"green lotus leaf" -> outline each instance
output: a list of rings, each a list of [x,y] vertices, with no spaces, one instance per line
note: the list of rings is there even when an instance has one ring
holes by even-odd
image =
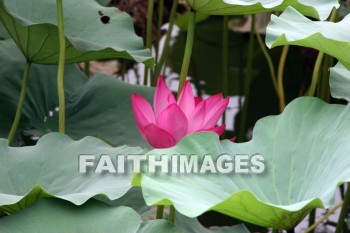
[[[249,233],[249,231],[245,226],[244,224],[240,224],[232,226],[215,227],[211,227],[208,229],[201,225],[197,218],[189,218],[177,212],[176,211],[175,218],[175,226],[180,229],[187,233]]]
[[[188,24],[190,16],[190,11],[186,11],[185,13],[181,14],[182,13],[177,13],[176,16],[175,24],[181,29],[179,30],[187,31],[188,29]],[[207,20],[209,17],[209,15],[198,12],[196,16],[196,23],[198,23]]]
[[[4,26],[0,20],[0,40],[2,40],[10,38],[10,36],[7,31],[5,27]]]
[[[198,161],[202,161],[204,156],[211,156],[215,164],[219,155],[226,154],[231,156],[242,155],[252,156],[260,153],[264,158],[265,171],[259,174],[231,172],[227,174],[219,173],[193,174],[184,174],[172,172],[166,173],[152,173],[142,172],[141,177],[141,185],[146,204],[173,204],[178,212],[189,217],[196,217],[209,210],[213,210],[257,225],[279,229],[288,229],[293,227],[298,223],[314,208],[328,208],[333,205],[336,188],[341,183],[350,181],[350,161],[349,156],[350,146],[349,142],[350,110],[348,106],[328,104],[316,98],[310,97],[304,97],[295,100],[287,106],[282,115],[272,116],[261,119],[254,128],[253,139],[245,143],[233,143],[228,140],[220,141],[217,135],[212,133],[198,133],[187,136],[176,146],[172,148],[152,150],[146,154],[150,156],[154,155],[158,156],[191,155],[199,155]],[[253,166],[248,162],[248,168]]]
[[[339,19],[342,19],[343,18],[350,13],[350,7],[348,7],[346,2],[340,2],[341,4],[338,10],[338,15]]]
[[[131,187],[125,195],[115,200],[110,200],[108,197],[104,196],[97,196],[93,198],[100,201],[101,201],[111,206],[122,206],[129,207],[135,210],[138,214],[142,215],[150,211],[150,206],[146,205],[142,195],[142,191],[140,187]]]
[[[79,155],[96,155],[93,170],[97,165],[99,157],[103,154],[108,155],[113,162],[116,163],[116,155],[120,154],[125,155],[129,154],[134,155],[142,154],[143,150],[137,147],[129,147],[125,146],[114,148],[102,141],[93,137],[86,137],[79,141],[74,141],[66,135],[58,133],[51,133],[42,137],[35,146],[23,147],[8,147],[8,141],[4,139],[0,139],[0,149],[1,153],[0,162],[0,175],[2,178],[0,181],[0,209],[11,213],[16,212],[42,197],[54,197],[69,201],[77,205],[81,205],[89,199],[97,195],[102,194],[112,200],[116,199],[122,196],[131,188],[130,181],[132,177],[131,172],[122,175],[118,175],[113,173],[101,174],[93,172],[79,173]]]
[[[217,15],[231,15],[254,14],[263,12],[284,11],[288,6],[292,6],[302,13],[302,14],[323,20],[327,19],[331,11],[334,7],[338,8],[340,6],[337,0],[320,0],[316,2],[311,0],[187,0],[190,6],[196,11],[208,14]]]
[[[153,98],[154,89],[146,87],[131,85],[124,82],[120,81],[113,77],[100,74],[97,74],[89,79],[83,74],[76,65],[67,65],[65,69],[66,119],[66,133],[75,139],[79,139],[88,136],[96,136],[114,145],[135,145],[145,147],[149,147],[137,130],[131,107],[131,96],[132,92],[138,93],[149,100]],[[27,93],[22,115],[21,122],[17,135],[21,134],[39,137],[47,133],[58,131],[58,115],[57,108],[58,104],[57,87],[57,66],[53,65],[36,65],[32,64],[31,70],[28,82]],[[24,71],[25,59],[13,42],[12,40],[0,41],[0,62],[2,69],[0,69],[0,136],[6,138],[10,130],[15,114],[20,94],[22,79],[22,75]]]
[[[112,77],[100,74],[98,74],[93,77],[83,86],[73,94],[69,98],[67,106],[67,125],[66,133],[76,140],[86,135],[90,135],[98,137],[112,143],[114,145],[120,145],[141,146],[147,148],[151,148],[141,136],[136,127],[135,119],[132,111],[131,102],[131,96],[133,92],[140,94],[149,100],[153,99],[154,88],[132,85]]]
[[[100,5],[105,6],[110,2],[112,1],[109,0],[97,0],[97,1]]]
[[[165,232],[178,233],[182,232],[173,225],[164,220],[145,221],[141,222],[140,216],[133,210],[127,207],[109,207],[97,201],[90,201],[82,206],[78,207],[61,200],[49,199],[43,199],[18,213],[0,219],[0,231],[3,233],[29,233],[46,232],[55,233],[68,232],[72,233],[101,232],[122,232],[117,230],[121,228],[123,233],[150,233]]]
[[[57,84],[57,66],[51,65],[36,65],[32,64],[28,82],[26,99],[22,113],[21,124],[18,133],[23,133],[24,130],[31,130],[36,129],[44,133],[53,131],[57,131],[58,126],[57,113],[56,109],[58,105]],[[22,78],[25,65],[25,59],[24,57],[11,39],[0,41],[0,67],[0,80],[1,84],[0,89],[0,137],[7,138],[14,119],[17,106],[19,99],[22,82]],[[67,65],[65,68],[65,93],[68,97],[87,82],[87,78],[79,69],[76,65]]]
[[[143,49],[143,43],[142,39],[136,36],[131,17],[127,14],[113,7],[103,7],[94,0],[76,0],[63,2],[64,14],[64,20],[65,34],[67,43],[66,48],[66,62],[69,63],[101,59],[120,58],[134,60],[138,62],[142,62],[149,66],[153,66],[154,60],[149,50]],[[29,61],[40,64],[58,64],[59,48],[56,5],[56,1],[52,0],[0,0],[0,18],[19,48]],[[109,19],[108,23],[103,23],[101,17],[105,16]]]
[[[348,29],[350,21],[350,15],[346,16],[342,21],[336,23],[328,22],[312,21],[304,16],[294,9],[290,7],[288,7],[285,12],[278,17],[273,15],[272,19],[267,28],[266,45],[271,48],[273,47],[287,44],[313,48],[324,52],[336,58],[345,66],[350,70],[350,53],[348,52],[350,49],[350,33]]]
[[[251,232],[242,224],[238,224],[240,225],[231,226],[217,227],[211,227],[209,232],[212,233],[247,233]]]
[[[331,68],[330,71],[330,83],[331,95],[335,98],[350,100],[350,71],[339,62],[338,62],[335,67]]]
[[[138,233],[185,233],[185,232],[177,228],[177,227],[165,220],[148,220],[150,221],[146,221],[142,222],[140,227],[137,232]]]

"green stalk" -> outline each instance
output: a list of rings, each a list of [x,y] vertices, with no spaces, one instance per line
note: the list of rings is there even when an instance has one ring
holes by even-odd
[[[312,81],[308,92],[307,93],[308,96],[314,96],[315,94],[316,88],[322,67],[322,63],[324,55],[324,53],[320,51],[317,57],[313,72],[312,79]],[[330,22],[334,22],[336,20],[337,16],[337,10],[334,8],[329,19]]]
[[[271,57],[266,48],[266,46],[262,39],[260,34],[257,30],[257,28],[255,28],[256,32],[256,36],[260,47],[264,55],[269,67],[270,73],[270,74],[274,88],[278,96],[278,90],[277,79],[275,70],[273,62]]]
[[[329,82],[329,73],[328,69],[332,66],[331,64],[331,60],[329,55],[325,55],[324,58],[324,62],[321,69],[322,73],[321,71],[320,85],[318,89],[318,97],[327,102],[329,102],[329,88],[328,90]]]
[[[88,61],[83,64],[85,64],[84,67],[84,71],[86,76],[89,77],[90,77],[90,62]]]
[[[157,206],[156,219],[162,219],[163,217],[164,210],[164,206],[163,205],[159,205]]]
[[[281,113],[284,109],[286,105],[285,101],[285,97],[283,83],[284,70],[287,56],[288,54],[289,49],[289,45],[285,45],[283,48],[282,53],[280,59],[278,70],[277,82],[278,86],[278,91],[279,101],[280,111]]]
[[[170,45],[171,36],[176,16],[176,12],[178,4],[178,0],[174,0],[173,3],[171,10],[170,18],[169,22],[169,26],[167,32],[165,41],[162,53],[158,63],[157,64],[155,70],[154,79],[155,81],[160,74],[162,69],[166,62],[168,57],[168,53]],[[152,86],[154,85],[155,87],[156,83],[153,83]]]
[[[127,62],[128,61],[124,60],[122,62],[122,74],[121,75],[122,81],[125,81],[125,78],[127,70]]]
[[[249,102],[250,88],[252,76],[252,72],[254,53],[255,22],[255,15],[251,15],[252,19],[251,23],[250,32],[249,43],[247,61],[247,71],[244,84],[244,93],[245,97],[244,101],[244,105],[241,118],[239,134],[238,135],[238,141],[243,141],[245,137],[245,132],[247,119],[248,107]]]
[[[311,84],[309,90],[307,94],[309,96],[314,96],[315,94],[316,88],[320,74],[321,67],[324,55],[324,53],[320,51],[318,54],[314,68],[312,76],[312,79]]]
[[[146,48],[150,49],[152,52],[152,34],[153,18],[154,4],[154,0],[150,0],[148,1],[147,20],[146,39]],[[145,65],[144,78],[144,85],[147,85],[149,68],[146,66]]]
[[[348,208],[350,204],[350,183],[347,183],[347,190],[345,194],[345,197],[340,214],[338,219],[338,223],[337,224],[335,233],[339,233],[343,232],[343,227],[345,218],[347,217],[348,209]]]
[[[169,61],[169,57],[167,57],[165,61],[164,65],[162,69],[162,76],[165,77],[166,75],[166,68],[168,65]]]
[[[194,37],[195,32],[196,16],[196,12],[191,10],[189,18],[189,22],[187,36],[185,50],[180,76],[180,80],[178,90],[177,96],[179,97],[180,94],[187,77],[193,47]]]
[[[343,202],[342,200],[341,202],[340,202],[332,208],[324,215],[315,223],[312,225],[307,229],[306,229],[304,233],[309,233],[313,232],[316,227],[321,224],[332,214],[338,209],[342,206]]]
[[[155,49],[156,49],[155,61],[157,62],[159,57],[159,41],[161,37],[161,29],[163,22],[164,3],[164,0],[159,0],[158,5],[158,17],[157,34],[157,40]]]
[[[168,221],[172,224],[174,224],[175,220],[175,209],[173,205],[171,207],[170,205],[170,210],[169,217]]]
[[[65,103],[64,82],[64,73],[65,59],[66,47],[64,30],[63,13],[63,5],[62,0],[56,0],[57,8],[58,27],[59,35],[59,43],[60,47],[59,60],[58,66],[57,83],[58,88],[59,108],[59,132],[64,133],[65,131]]]
[[[228,35],[229,37],[228,22],[228,16],[226,15],[224,16],[223,25],[223,77],[222,88],[223,96],[226,97],[227,95],[228,77],[228,66],[229,68],[228,61],[228,56],[229,44],[229,40]]]
[[[330,73],[329,72],[329,68],[334,66],[334,59],[332,56],[326,55],[325,58],[325,64],[327,64],[323,66],[323,77],[322,84],[320,92],[320,97],[325,101],[329,103],[330,101],[330,95],[329,80],[330,76],[329,78]]]
[[[309,228],[313,225],[315,224],[316,214],[316,209],[314,209],[310,212],[309,217]],[[312,229],[311,228],[310,233],[312,233],[315,231]]]
[[[227,94],[228,82],[228,76],[229,76],[228,72],[229,66],[228,62],[229,44],[229,39],[228,20],[229,18],[226,14],[223,19],[223,71],[222,88],[222,92],[224,97],[227,97],[228,93]],[[223,123],[225,124],[226,122],[226,111],[225,111],[222,116]],[[222,136],[224,139],[226,136],[225,131]]]
[[[29,73],[31,65],[31,62],[27,61],[25,69],[23,74],[21,90],[19,99],[19,103],[18,103],[16,112],[15,116],[10,132],[8,136],[8,141],[9,145],[12,143],[17,130],[19,125],[22,113],[22,111],[25,99],[28,82]]]

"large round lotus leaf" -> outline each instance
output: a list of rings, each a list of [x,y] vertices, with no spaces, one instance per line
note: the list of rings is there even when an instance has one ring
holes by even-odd
[[[56,133],[51,133],[42,137],[38,142],[36,146],[22,147],[8,147],[8,141],[4,139],[0,139],[0,178],[0,208],[8,212],[15,212],[34,202],[41,197],[55,197],[69,201],[77,205],[81,205],[95,195],[102,194],[113,200],[123,196],[131,187],[130,180],[132,176],[131,172],[121,175],[111,173],[105,174],[100,174],[93,172],[95,167],[97,166],[98,158],[103,154],[109,155],[114,164],[116,163],[116,155],[120,154],[125,155],[131,154],[132,155],[142,154],[143,150],[136,147],[129,147],[125,146],[114,148],[102,141],[92,137],[86,137],[79,141],[74,141],[64,134]],[[85,174],[79,172],[79,155],[96,155],[96,160],[92,169]]]
[[[57,119],[53,120],[58,111],[54,111],[58,105],[57,84],[57,66],[51,65],[36,65],[32,64],[28,82],[27,93],[22,115],[20,128],[18,132],[23,132],[23,130],[36,129],[45,132],[57,131],[58,126]],[[7,138],[14,119],[17,106],[19,99],[22,82],[22,78],[25,65],[25,59],[11,39],[0,41],[0,84],[0,137]],[[76,65],[67,65],[65,68],[65,95],[69,96],[87,82],[87,78],[79,69]]]
[[[185,231],[182,231],[172,224],[170,224],[167,220],[161,219],[163,220],[151,220],[142,222],[140,227],[137,232],[138,233],[185,233]]]
[[[96,196],[94,199],[105,203],[111,206],[124,206],[129,207],[135,210],[138,214],[142,215],[150,211],[151,207],[146,204],[144,200],[142,195],[142,191],[140,187],[131,187],[133,188],[129,189],[127,193],[123,196],[122,197],[115,200],[111,200],[104,196]]]
[[[10,38],[10,36],[7,31],[2,22],[0,20],[0,40],[2,40]]]
[[[339,3],[335,0],[319,0],[316,2],[312,0],[187,0],[190,6],[195,10],[203,13],[217,15],[231,15],[254,14],[264,12],[284,11],[288,6],[292,6],[305,15],[324,20],[328,17],[333,7],[339,8]]]
[[[176,15],[175,24],[181,29],[179,30],[187,31],[188,29],[189,22],[190,18],[190,11],[186,11],[185,13],[181,14],[182,13],[177,13]],[[196,15],[196,23],[198,23],[207,20],[209,17],[209,15],[198,12]]]
[[[97,0],[97,1],[100,5],[105,6],[111,1],[109,0]]]
[[[124,82],[120,81],[113,77],[100,74],[97,74],[89,79],[83,74],[76,65],[66,65],[65,72],[66,115],[66,126],[67,134],[75,139],[79,139],[85,136],[95,136],[107,141],[115,145],[135,145],[145,147],[149,146],[146,141],[142,138],[137,130],[131,107],[131,99],[132,91],[152,100],[154,89],[146,87],[131,85]],[[49,132],[58,131],[58,115],[57,108],[58,104],[57,87],[57,66],[53,65],[36,65],[32,64],[31,70],[28,83],[27,92],[20,125],[18,132],[27,135],[41,136]],[[20,94],[23,71],[24,73],[25,60],[23,56],[11,40],[0,41],[0,83],[0,136],[6,138],[10,130],[15,114]]]
[[[103,232],[110,233],[114,232],[133,233],[161,233],[165,232],[178,233],[182,232],[173,225],[164,220],[158,220],[141,222],[140,216],[133,210],[127,207],[110,207],[96,201],[90,201],[82,206],[77,207],[61,200],[49,199],[43,199],[18,213],[0,219],[0,231],[3,233],[36,233],[41,232],[60,233],[64,232],[75,233],[94,233]]]
[[[131,96],[133,92],[140,94],[149,100],[153,99],[154,88],[132,85],[112,77],[100,74],[98,74],[93,77],[83,86],[68,98],[67,111],[67,120],[66,133],[76,139],[80,138],[87,135],[95,136],[106,140],[114,145],[128,145],[135,146],[150,147],[140,134],[136,127],[135,119],[132,111],[131,100]]]
[[[330,71],[330,88],[332,96],[335,98],[350,100],[350,71],[339,62],[338,62],[335,67],[331,68]]]
[[[141,185],[146,204],[169,204],[173,203],[178,212],[189,217],[195,217],[209,210],[214,210],[239,219],[259,225],[276,229],[285,229],[292,228],[308,214],[313,208],[329,208],[334,202],[335,190],[340,183],[350,181],[350,132],[350,108],[342,105],[330,105],[316,98],[306,97],[297,99],[288,105],[283,113],[278,116],[272,116],[261,119],[254,128],[253,139],[245,143],[233,143],[227,140],[221,142],[214,133],[199,133],[188,136],[173,148],[152,150],[146,154],[171,156],[178,155],[199,155],[199,162],[204,155],[211,156],[215,162],[218,155],[227,154],[231,156],[261,154],[265,160],[265,170],[262,174],[248,173],[210,174],[142,173]]]
[[[278,17],[273,15],[272,19],[267,28],[266,44],[269,48],[287,44],[313,48],[324,52],[336,58],[350,70],[350,53],[348,52],[350,49],[350,33],[349,29],[350,19],[350,15],[346,16],[342,21],[336,23],[330,22],[313,21],[307,18],[291,7],[288,7],[285,12]]]
[[[135,35],[131,17],[127,14],[113,7],[108,8],[100,5],[94,0],[75,0],[73,1],[63,1],[65,34],[67,43],[66,52],[66,63],[73,63],[98,59],[117,58],[131,59],[152,66],[154,61],[149,50],[143,49],[143,40]],[[27,59],[35,63],[44,64],[58,64],[59,48],[56,5],[56,0],[0,0],[0,18],[20,49]],[[102,16],[109,17],[109,22],[105,24],[101,18]]]
[[[199,222],[197,218],[189,218],[177,212],[176,211],[175,218],[175,226],[180,229],[187,233],[249,233],[249,230],[242,224],[240,224],[232,226],[215,227],[206,228]]]

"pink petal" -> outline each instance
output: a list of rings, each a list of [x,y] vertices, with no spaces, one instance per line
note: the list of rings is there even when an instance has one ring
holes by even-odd
[[[196,106],[201,102],[203,101],[202,97],[200,96],[194,98],[195,106]]]
[[[220,93],[212,96],[211,96],[203,101],[206,101],[207,103],[207,112],[208,112],[218,103],[222,100],[222,94]]]
[[[235,142],[236,140],[236,136],[230,139],[231,142]]]
[[[186,81],[181,93],[177,102],[182,111],[184,112],[187,118],[189,118],[192,112],[194,111],[195,107],[195,102],[191,84],[189,81]]]
[[[206,132],[205,131],[217,133],[220,137],[221,136],[225,130],[226,126],[224,123],[223,125],[208,129],[204,129],[200,131],[202,132]]]
[[[183,137],[186,135],[188,127],[188,122],[187,118],[183,112],[177,104],[173,104],[169,106],[165,109],[165,110],[161,112],[157,119],[157,126],[166,131],[175,138],[176,143],[177,142]]]
[[[165,84],[163,79],[162,76],[159,76],[153,102],[154,111],[156,118],[158,117],[161,112],[171,104],[175,103],[176,101],[174,96],[170,90]]]
[[[202,126],[205,118],[206,104],[204,101],[202,102],[196,106],[194,111],[191,115],[188,121],[188,134],[191,133],[199,131],[204,128]]]
[[[154,114],[152,108],[148,102],[142,97],[134,93],[133,93],[131,98],[132,106],[133,111],[137,126],[143,137],[144,137],[144,127],[150,124],[150,123],[154,123],[156,122]]]
[[[143,138],[143,139],[147,141],[145,129],[145,127],[143,127],[138,123],[136,122],[137,129],[138,129],[140,133]]]
[[[157,148],[168,148],[174,146],[176,143],[174,137],[169,134],[169,133],[153,124],[151,124],[145,127],[145,135],[148,142],[152,147]]]
[[[211,104],[211,109],[208,110],[209,107],[207,107],[207,109],[205,119],[203,124],[203,128],[210,128],[216,125],[222,114],[223,114],[227,107],[229,103],[229,98],[224,98],[226,99],[220,100],[220,101],[215,103],[215,105]]]

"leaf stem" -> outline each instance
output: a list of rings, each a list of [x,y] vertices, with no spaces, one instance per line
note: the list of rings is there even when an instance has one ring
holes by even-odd
[[[148,0],[147,20],[146,37],[146,48],[150,49],[152,52],[152,32],[153,20],[154,4],[154,0]],[[147,85],[149,69],[146,65],[145,67],[144,76],[144,85]]]
[[[335,66],[334,65],[334,58],[326,54],[324,58],[324,63],[322,71],[320,86],[319,91],[319,97],[324,100],[324,101],[329,103],[330,101],[329,79],[329,67]]]
[[[170,208],[169,218],[168,221],[173,224],[174,224],[175,220],[175,209],[173,205],[171,205]]]
[[[338,209],[342,206],[343,202],[344,201],[341,201],[332,208],[316,222],[308,228],[306,230],[304,233],[308,233],[313,232],[314,229],[324,221],[332,214]]]
[[[126,60],[122,60],[121,63],[122,64],[121,67],[122,70],[120,71],[122,72],[121,75],[122,81],[125,81],[126,77],[127,67],[127,62]]]
[[[163,24],[163,20],[164,4],[164,0],[159,0],[158,3],[158,16],[157,33],[157,37],[155,49],[156,49],[155,61],[158,62],[159,54],[159,43],[161,36],[161,29]]]
[[[339,233],[343,232],[343,227],[345,218],[347,217],[348,209],[348,208],[350,204],[350,183],[347,183],[347,190],[345,194],[345,198],[343,202],[342,208],[338,219],[338,223],[337,224],[335,233]]]
[[[163,205],[159,205],[157,206],[156,219],[162,219],[163,217],[164,210],[164,206]]]
[[[28,80],[31,64],[31,62],[27,61],[23,75],[21,89],[19,100],[19,102],[17,106],[17,108],[15,116],[10,132],[8,136],[8,142],[10,146],[12,143],[19,125],[22,113],[22,111],[25,99],[27,87],[28,85]]]
[[[238,136],[238,141],[243,141],[245,137],[246,127],[247,118],[248,112],[249,99],[251,82],[252,80],[252,74],[253,64],[254,52],[255,24],[255,15],[251,15],[252,18],[251,23],[249,42],[248,49],[247,64],[247,68],[245,80],[243,86],[244,84],[244,105],[241,118],[240,124],[240,128]]]
[[[167,32],[166,37],[163,48],[161,56],[158,63],[157,64],[155,70],[154,78],[154,82],[160,74],[162,69],[165,64],[168,57],[168,53],[170,45],[171,36],[176,16],[176,12],[178,4],[178,0],[174,0],[172,5],[170,17],[169,24]],[[151,85],[153,86],[154,85],[155,87],[156,83],[155,83]]]
[[[314,225],[316,217],[316,209],[314,209],[310,212],[309,217],[309,227],[313,225]],[[311,228],[311,232],[313,233],[314,232]]]
[[[314,96],[315,94],[316,88],[318,81],[320,73],[320,71],[324,55],[324,54],[321,50],[318,54],[314,68],[312,76],[312,79],[311,84],[309,90],[307,94],[309,96]]]
[[[317,84],[319,79],[320,73],[322,67],[322,63],[324,55],[324,52],[320,51],[319,51],[314,68],[312,77],[312,81],[308,92],[307,95],[310,96],[314,96],[316,91]],[[334,22],[336,20],[337,16],[337,9],[334,8],[329,19],[330,22]]]
[[[228,61],[228,56],[229,42],[228,38],[229,34],[228,25],[228,17],[226,14],[223,18],[223,58],[223,77],[222,88],[223,96],[226,97],[227,95],[228,77],[228,66],[229,68]]]
[[[266,48],[266,46],[262,39],[260,34],[258,31],[257,27],[255,27],[256,35],[258,42],[268,64],[270,72],[271,79],[275,90],[278,96],[278,90],[277,79],[275,70],[273,62],[271,57]]]
[[[179,84],[177,96],[179,97],[180,94],[187,77],[190,62],[192,53],[194,39],[196,20],[196,13],[195,11],[191,11],[189,17],[189,22],[187,36],[183,61],[180,75],[180,79]]]
[[[90,62],[88,61],[87,60],[84,64],[84,72],[85,74],[89,79],[90,75]]]
[[[279,101],[280,111],[281,113],[284,109],[286,105],[285,101],[285,97],[283,83],[284,70],[287,56],[288,54],[289,49],[289,45],[285,45],[282,50],[282,51],[279,64],[277,78],[278,91]]]
[[[228,85],[228,78],[229,74],[228,72],[229,66],[228,62],[229,50],[229,33],[228,24],[229,16],[225,15],[223,18],[223,50],[222,54],[223,64],[223,69],[222,88],[222,92],[224,97],[227,97],[228,93],[227,91]],[[222,116],[222,121],[224,125],[226,122],[226,109]],[[224,132],[222,136],[222,138],[225,138],[226,137],[226,133]]]
[[[65,63],[66,43],[65,39],[64,28],[63,5],[62,0],[56,0],[57,8],[58,29],[59,33],[59,41],[60,49],[58,66],[57,81],[58,92],[59,104],[59,132],[64,133],[65,131],[65,103],[64,82],[64,69]]]

